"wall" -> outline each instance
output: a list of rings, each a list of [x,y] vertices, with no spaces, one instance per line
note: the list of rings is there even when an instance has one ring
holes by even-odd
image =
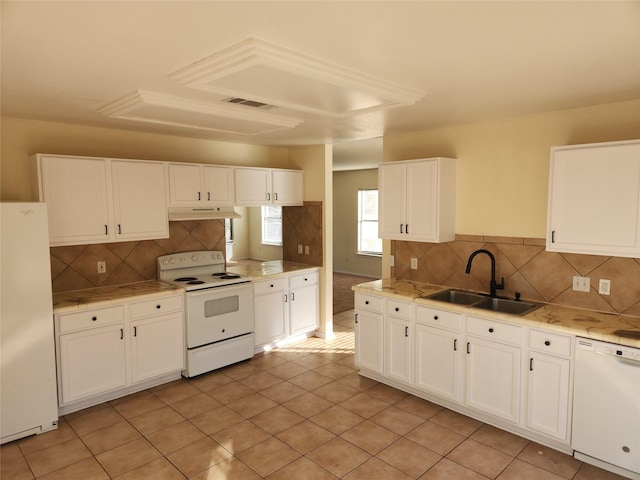
[[[378,169],[372,169],[358,170],[333,172],[334,230],[333,244],[334,254],[334,271],[376,278],[380,278],[381,272],[381,258],[357,254],[357,237],[358,231],[357,224],[358,218],[357,197],[359,189],[378,189]]]
[[[37,199],[31,197],[30,188],[29,155],[36,153],[45,153],[94,156],[233,165],[244,165],[289,168],[288,149],[284,148],[255,146],[173,136],[32,120],[3,117],[0,128],[2,138],[0,172],[1,176],[0,191],[0,201],[29,201]]]
[[[471,277],[463,273],[469,253],[478,248],[487,248],[496,254],[498,275],[505,277],[508,295],[520,290],[522,298],[640,316],[640,262],[636,259],[551,253],[545,251],[549,153],[551,146],[635,139],[640,137],[640,100],[539,114],[407,134],[390,134],[384,137],[383,152],[384,161],[440,156],[450,156],[458,159],[456,241],[443,244],[431,244],[412,242],[384,242],[383,275],[418,280],[455,287],[487,290],[489,281],[488,264],[484,258],[475,259]],[[591,276],[592,291],[588,293],[573,292],[571,288],[572,275]],[[602,296],[597,293],[597,283],[600,278],[611,279],[611,296]],[[419,258],[419,270],[410,270],[411,257]],[[389,254],[394,254],[395,267],[389,267]]]

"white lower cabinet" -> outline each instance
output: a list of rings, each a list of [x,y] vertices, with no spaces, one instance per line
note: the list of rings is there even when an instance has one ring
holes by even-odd
[[[570,452],[571,393],[573,336],[526,327],[505,320],[501,321],[423,305],[357,292],[355,296],[355,362],[362,374],[404,390],[496,426],[518,433],[531,439]]]
[[[570,430],[571,389],[571,363],[570,359],[572,342],[571,337],[539,330],[531,330],[529,334],[528,376],[526,424],[528,428],[562,441],[568,441]]]
[[[58,341],[58,352],[61,371],[59,376],[61,388],[59,392],[60,404],[66,404],[109,391],[124,387],[127,381],[126,370],[126,350],[124,336],[124,323],[111,325],[60,335]]]
[[[296,273],[275,278],[253,282],[254,292],[255,344],[256,350],[291,336],[305,334],[315,331],[319,322],[319,274],[316,269],[302,273]]]
[[[180,377],[180,373],[184,366],[185,345],[184,340],[183,293],[137,302],[122,303],[100,308],[89,308],[71,313],[54,314],[59,400],[59,413],[64,414]]]

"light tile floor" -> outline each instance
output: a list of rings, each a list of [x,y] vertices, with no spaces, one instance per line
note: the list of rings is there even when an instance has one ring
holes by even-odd
[[[336,338],[328,342],[315,337],[256,357],[251,360],[191,379],[183,379],[65,416],[56,431],[12,442],[1,447],[1,479],[143,479],[166,480],[190,478],[199,480],[292,479],[343,479],[500,480],[610,480],[622,478],[583,463],[565,455],[358,375],[353,362],[353,311],[334,315]]]

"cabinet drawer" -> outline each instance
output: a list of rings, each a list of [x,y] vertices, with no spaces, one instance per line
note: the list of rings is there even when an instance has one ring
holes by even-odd
[[[571,337],[542,330],[530,330],[529,335],[529,348],[541,351],[569,357],[571,353]]]
[[[98,309],[87,310],[75,313],[58,315],[58,333],[64,333],[72,331],[96,327],[125,321],[124,320],[124,307],[121,305]]]
[[[416,310],[416,321],[421,324],[450,330],[458,332],[461,330],[462,324],[462,315],[455,313],[426,307],[418,306]]]
[[[286,291],[288,287],[288,280],[285,276],[285,278],[280,278],[264,281],[254,283],[254,295],[261,295],[279,291]]]
[[[492,320],[473,317],[467,317],[467,325],[466,329],[468,334],[488,339],[520,346],[521,341],[522,327],[508,324]]]
[[[319,276],[318,272],[310,272],[306,274],[297,275],[290,277],[290,288],[295,288],[302,287],[308,285],[317,284],[319,281]]]
[[[161,297],[155,299],[138,302],[130,304],[129,309],[129,315],[131,319],[145,317],[178,311],[183,308],[183,295],[175,295],[177,296]]]
[[[382,304],[382,298],[374,296],[364,294],[360,294],[356,293],[354,299],[355,309],[360,309],[378,313],[382,313],[383,309]]]
[[[385,300],[385,314],[398,318],[405,319],[411,319],[411,304],[404,302],[392,300]]]

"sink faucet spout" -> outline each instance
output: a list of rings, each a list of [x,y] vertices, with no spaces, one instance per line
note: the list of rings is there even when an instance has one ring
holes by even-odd
[[[495,277],[496,273],[495,258],[493,254],[489,251],[485,249],[480,249],[473,252],[470,256],[468,260],[465,272],[466,274],[470,274],[472,262],[476,255],[481,254],[486,254],[490,258],[491,264],[490,297],[496,297],[496,291],[504,289],[504,277],[501,278],[501,283],[498,284]]]

